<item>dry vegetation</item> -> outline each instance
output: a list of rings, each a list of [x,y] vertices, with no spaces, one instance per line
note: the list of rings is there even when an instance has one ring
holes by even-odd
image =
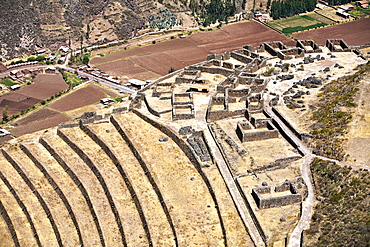
[[[304,234],[304,246],[351,246],[362,247],[369,246],[370,240],[370,172],[365,170],[353,170],[347,167],[341,167],[333,163],[319,159],[315,159],[311,165],[311,169],[313,176],[318,203],[315,208],[310,227]]]
[[[370,65],[368,64],[358,72],[353,75],[344,77],[333,81],[322,88],[322,92],[318,96],[319,100],[313,113],[312,119],[317,123],[311,126],[311,134],[315,135],[313,142],[315,148],[314,153],[337,159],[342,160],[345,153],[343,149],[343,143],[345,135],[348,131],[348,125],[352,118],[352,114],[357,106],[355,99],[356,95],[359,90],[359,86],[364,73],[369,70]]]

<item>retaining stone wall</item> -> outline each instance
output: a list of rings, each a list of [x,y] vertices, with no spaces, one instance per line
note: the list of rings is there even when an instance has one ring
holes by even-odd
[[[272,107],[272,110],[279,119],[292,131],[294,135],[295,135],[301,140],[302,140],[302,136],[301,133],[300,133],[291,125],[289,121],[285,119],[283,115],[274,107]]]
[[[178,244],[177,235],[175,229],[172,219],[165,201],[161,192],[146,164],[144,160],[141,155],[135,147],[130,139],[123,130],[119,124],[115,119],[113,115],[110,120],[113,125],[127,144],[144,171],[156,194],[158,198],[165,213],[167,220],[169,223],[171,227],[173,233],[175,237],[175,242],[177,246]],[[139,116],[137,113],[141,114],[135,109],[131,110]]]
[[[6,210],[1,201],[0,202],[0,215],[4,220],[6,224],[12,238],[14,245],[14,246],[19,247],[20,245],[15,229],[10,217],[9,216]]]
[[[84,131],[94,142],[102,148],[102,149],[112,161],[114,163],[123,179],[130,193],[131,197],[135,204],[136,208],[138,211],[142,224],[147,236],[149,243],[149,245],[152,245],[152,241],[149,230],[147,222],[142,208],[139,200],[138,199],[137,195],[131,183],[131,182],[126,173],[123,169],[121,164],[118,160],[116,156],[105,143],[105,142],[100,139],[97,135],[86,126],[82,124],[80,124],[80,129]]]
[[[233,74],[234,72],[234,71],[229,69],[218,67],[213,67],[197,66],[191,65],[193,66],[188,66],[187,69],[194,70],[200,70],[202,72],[214,74],[220,74],[225,76],[229,76]]]
[[[252,62],[253,60],[253,59],[245,55],[239,53],[233,52],[231,52],[231,57],[237,60],[246,64],[248,64]]]

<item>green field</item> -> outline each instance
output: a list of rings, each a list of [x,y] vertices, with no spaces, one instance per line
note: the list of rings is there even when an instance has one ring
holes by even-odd
[[[9,87],[10,86],[17,84],[20,84],[18,83],[17,83],[12,80],[8,78],[7,78],[0,80],[0,84],[2,84]]]
[[[288,18],[274,21],[268,22],[269,25],[279,30],[284,34],[288,34],[296,32],[325,26],[333,23],[334,22],[330,20],[315,13],[311,13],[309,14],[301,15]]]

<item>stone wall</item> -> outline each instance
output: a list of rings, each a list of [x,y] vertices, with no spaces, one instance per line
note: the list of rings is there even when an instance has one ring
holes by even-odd
[[[192,65],[185,68],[192,70],[198,70],[202,72],[214,74],[220,74],[225,76],[229,76],[233,74],[234,72],[234,71],[229,69],[218,67],[214,67],[198,66]]]
[[[226,88],[230,88],[234,89],[235,88],[239,85],[239,81],[237,77],[229,76],[228,76],[217,85],[217,92],[224,93]]]
[[[231,57],[243,63],[248,64],[252,62],[253,60],[253,59],[245,55],[235,52],[231,52]]]
[[[330,51],[335,52],[350,52],[350,48],[349,47],[344,40],[340,39],[330,39],[326,41],[326,45],[329,49]]]
[[[298,48],[292,48],[279,51],[277,53],[278,58],[282,59],[283,60],[291,59],[300,57],[304,57],[305,52],[304,51],[303,49],[296,47]]]
[[[257,130],[249,131],[251,129],[245,124],[241,123],[237,123],[236,133],[238,136],[241,142],[245,142],[263,140],[275,138],[278,138],[279,134],[278,130],[274,128],[270,121],[267,121],[266,124],[267,130],[255,131]]]
[[[193,104],[189,104],[185,105],[174,105],[172,111],[172,119],[173,121],[180,120],[190,119],[195,118],[195,113]],[[187,109],[191,112],[187,113],[180,113],[177,111],[181,109]]]
[[[193,94],[189,92],[185,92],[187,93],[177,93],[172,95],[172,105],[184,105],[193,104]],[[185,97],[189,99],[186,101],[178,101],[177,102],[176,97]]]
[[[296,46],[304,50],[306,54],[307,53],[321,53],[322,51],[322,49],[317,45],[315,41],[311,40],[297,40]],[[304,47],[306,46],[310,46],[312,49],[309,50]]]
[[[195,80],[200,77],[201,71],[197,70],[184,70],[176,77],[175,82],[175,83],[179,84],[184,83],[190,83],[194,80]]]

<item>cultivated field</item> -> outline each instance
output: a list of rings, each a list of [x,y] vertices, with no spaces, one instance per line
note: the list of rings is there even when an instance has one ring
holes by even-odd
[[[345,40],[348,45],[356,46],[365,44],[370,42],[370,33],[368,30],[370,23],[370,18],[365,18],[367,19],[362,19],[357,21],[349,22],[341,24],[314,30],[293,34],[293,38],[300,39],[298,40],[307,39],[314,39],[318,44],[325,45],[326,39],[341,39]]]
[[[331,20],[319,15],[315,13],[309,13],[311,14],[307,14],[296,16],[289,18],[278,20],[270,22],[268,24],[277,29],[287,34],[316,28],[325,26],[333,23],[335,22]]]
[[[168,70],[172,67],[176,70],[205,60],[207,54],[220,53],[225,51],[238,49],[245,45],[249,45],[258,46],[264,42],[273,41],[281,41],[289,45],[294,45],[293,41],[282,35],[255,21],[250,21],[246,22],[241,22],[223,27],[219,30],[206,32],[200,32],[183,39],[176,39],[151,45],[126,50],[118,48],[118,52],[112,52],[111,48],[106,50],[99,50],[99,54],[105,54],[104,57],[96,57],[91,60],[92,63],[112,76],[117,76],[123,79],[133,78],[150,79],[155,79],[168,73]],[[144,73],[146,71],[151,73]]]
[[[96,85],[88,85],[88,86],[80,89],[66,96],[61,99],[50,105],[50,108],[59,111],[68,111],[85,106],[96,103],[98,103],[100,99],[107,97],[107,95],[111,97],[117,97],[118,95],[108,90],[102,88]]]
[[[77,90],[65,96],[60,98],[56,101],[42,109],[31,113],[24,117],[19,119],[12,123],[15,127],[10,131],[13,135],[18,137],[22,135],[53,127],[59,124],[70,120],[76,116],[80,116],[83,112],[96,110],[96,107],[92,107],[91,105],[99,102],[101,98],[110,97],[118,97],[119,95],[115,92],[101,87],[97,85],[92,84]],[[23,95],[12,93],[13,98],[19,97],[19,98],[23,97],[28,104],[27,105],[16,102],[12,106],[9,100],[3,100],[3,102],[9,105],[9,109],[18,110],[18,112],[23,109],[25,109],[39,102],[39,99],[31,98],[27,100]],[[0,142],[6,141],[3,137]]]
[[[14,136],[20,136],[26,134],[53,127],[61,123],[71,120],[72,119],[62,113],[57,112],[46,108],[44,108],[25,117],[16,122],[15,123],[17,127],[13,128],[11,131]]]
[[[59,92],[68,88],[68,86],[65,82],[60,74],[40,74],[34,79],[34,83],[31,85],[23,87],[19,90],[5,94],[0,97],[0,111],[8,104],[8,115],[10,116],[28,108],[36,104],[42,100],[46,99],[55,94]]]

